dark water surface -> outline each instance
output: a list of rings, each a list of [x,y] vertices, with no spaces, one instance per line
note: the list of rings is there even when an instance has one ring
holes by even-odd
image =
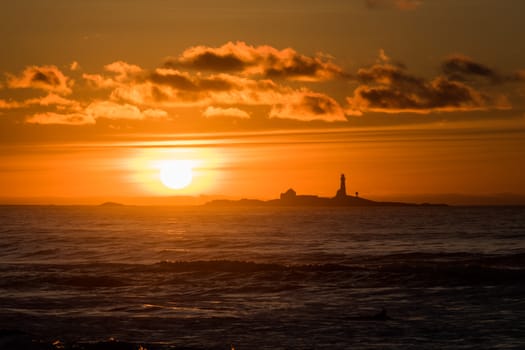
[[[152,349],[186,348],[204,349],[259,349],[525,349],[525,207],[397,207],[371,208],[260,208],[238,209],[233,208],[4,206],[0,208],[0,329],[23,331],[50,344],[57,339],[66,344],[89,344],[113,338]],[[379,320],[372,318],[383,306],[392,320]]]

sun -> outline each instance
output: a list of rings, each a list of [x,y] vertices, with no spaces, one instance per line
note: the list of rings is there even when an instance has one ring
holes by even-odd
[[[160,167],[160,179],[163,185],[171,189],[182,189],[187,187],[192,183],[193,175],[192,162],[187,160],[167,160],[161,162]]]
[[[129,183],[135,185],[136,192],[147,196],[152,195],[162,197],[177,195],[183,195],[194,196],[215,190],[222,178],[221,170],[225,158],[215,150],[203,149],[205,147],[193,148],[171,147],[167,148],[157,147],[148,147],[136,151],[130,158],[122,157],[122,166],[129,170],[126,175]]]

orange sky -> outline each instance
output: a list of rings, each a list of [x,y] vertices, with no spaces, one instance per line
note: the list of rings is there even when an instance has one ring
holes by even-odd
[[[0,59],[0,197],[4,203],[33,203],[40,202],[81,203],[116,200],[138,203],[169,203],[168,196],[214,196],[272,198],[292,186],[299,193],[334,195],[340,173],[347,173],[349,191],[370,198],[401,198],[446,195],[485,196],[504,193],[525,196],[525,182],[522,172],[525,155],[525,48],[521,18],[525,5],[521,0],[493,1],[362,0],[358,1],[254,1],[249,3],[197,1],[190,7],[185,2],[135,1],[128,4],[118,0],[85,2],[21,0],[0,5],[0,31],[5,53]],[[173,160],[188,160],[193,172],[192,184],[182,189],[169,189],[159,178],[160,169]]]

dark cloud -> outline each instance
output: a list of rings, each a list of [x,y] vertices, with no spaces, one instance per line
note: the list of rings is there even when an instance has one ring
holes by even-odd
[[[491,100],[487,95],[479,93],[472,88],[459,82],[451,81],[443,77],[438,77],[429,84],[426,85],[427,89],[427,99],[426,106],[431,109],[448,108],[474,108],[485,108],[493,102]]]
[[[60,80],[56,74],[52,71],[47,72],[45,73],[41,71],[37,70],[36,70],[31,78],[31,82],[39,82],[53,86],[57,86],[60,84]]]
[[[447,58],[442,64],[442,71],[450,78],[455,80],[466,81],[470,80],[473,77],[483,78],[493,83],[499,83],[505,80],[500,74],[493,69],[483,64],[476,62],[469,57],[461,55],[455,55]]]
[[[358,115],[368,112],[399,113],[421,113],[508,109],[510,104],[505,96],[494,92],[498,87],[485,84],[525,81],[525,70],[505,75],[464,55],[452,55],[442,62],[440,76],[429,78],[413,75],[403,64],[393,60],[381,49],[375,64],[358,70],[350,80],[357,85],[351,96],[346,98],[348,105],[346,110],[329,94],[310,89],[314,84],[302,84],[297,81],[316,82],[350,76],[332,62],[332,58],[320,54],[312,56],[303,55],[290,48],[280,50],[270,46],[251,46],[241,42],[229,43],[219,47],[198,46],[187,49],[178,57],[169,59],[164,66],[151,70],[120,60],[104,66],[104,72],[97,74],[82,74],[84,82],[83,98],[69,99],[64,95],[72,93],[73,81],[62,73],[56,66],[30,66],[17,76],[9,74],[7,82],[2,88],[33,88],[47,90],[47,95],[22,101],[0,100],[0,110],[30,108],[36,112],[25,121],[42,124],[65,124],[76,125],[97,123],[97,118],[141,120],[145,118],[161,117],[178,108],[201,108],[205,117],[221,117],[252,118],[251,114],[244,110],[270,110],[268,117],[307,121],[318,120],[330,122],[347,120],[347,115]],[[94,87],[100,90],[90,96],[88,89]],[[417,3],[401,1],[394,4]],[[332,88],[324,84],[317,86]]]
[[[416,113],[429,113],[433,111],[460,111],[510,108],[509,104],[504,97],[493,98],[477,90],[463,82],[451,79],[445,76],[440,76],[429,81],[409,74],[404,68],[386,63],[380,63],[368,68],[360,69],[357,74],[362,84],[354,91],[354,96],[348,99],[350,107],[349,114],[360,114],[366,111],[373,111],[391,113],[411,112]]]
[[[165,63],[166,68],[182,68],[200,71],[226,72],[230,73],[234,72],[246,75],[260,76],[268,78],[274,78],[309,81],[316,81],[332,79],[345,76],[343,70],[329,59],[321,55],[317,55],[313,57],[302,55],[290,48],[279,50],[270,46],[250,46],[243,42],[230,42],[220,47],[197,46],[186,50],[179,56],[174,58],[168,58]]]
[[[302,103],[305,108],[313,114],[320,115],[337,113],[340,109],[339,104],[334,100],[323,95],[303,95]]]
[[[190,76],[189,74],[180,72],[175,70],[165,69],[155,71],[151,74],[150,79],[153,83],[164,85],[167,85],[178,90],[191,91],[227,91],[238,87],[232,81],[220,76],[203,77],[199,76]]]
[[[170,86],[176,89],[194,91],[199,90],[197,86],[190,78],[187,74],[183,74],[177,71],[167,72],[165,74],[161,74],[157,72],[151,73],[150,79],[153,83]]]
[[[393,65],[389,63],[379,63],[381,64],[376,64],[368,68],[362,68],[358,70],[357,76],[358,80],[364,83],[379,83],[389,85],[406,85],[410,87],[413,87],[424,84],[424,80],[409,74],[405,69],[403,65]]]
[[[296,55],[292,57],[289,63],[285,64],[275,64],[266,66],[263,71],[265,76],[272,78],[301,77],[316,76],[320,70],[324,69],[320,63],[320,62],[316,60],[309,57]],[[278,58],[274,56],[270,56],[270,61],[278,62]]]
[[[168,59],[165,63],[166,67],[173,68],[177,68],[181,67],[199,70],[211,70],[227,72],[236,71],[242,71],[248,64],[232,53],[227,53],[223,54],[211,51],[202,51],[200,53],[185,59]]]
[[[231,81],[217,77],[213,78],[210,78],[200,79],[198,83],[198,85],[202,90],[215,91],[226,91],[231,90],[239,87]]]
[[[49,92],[53,92],[65,95],[71,93],[71,85],[74,83],[67,77],[55,66],[30,66],[25,69],[20,76],[8,75],[8,87],[13,88],[31,88],[44,90]]]
[[[304,121],[321,120],[329,122],[340,121],[346,121],[346,119],[343,108],[339,105],[339,103],[329,96],[324,94],[310,91],[298,91],[288,96],[286,103],[280,103],[273,106],[269,116],[272,118],[279,118],[300,120]]]

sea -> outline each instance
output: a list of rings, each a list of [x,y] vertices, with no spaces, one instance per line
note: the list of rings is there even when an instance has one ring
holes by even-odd
[[[525,207],[349,207],[327,208],[230,207],[84,206],[0,206],[0,349],[344,349],[525,349]]]

